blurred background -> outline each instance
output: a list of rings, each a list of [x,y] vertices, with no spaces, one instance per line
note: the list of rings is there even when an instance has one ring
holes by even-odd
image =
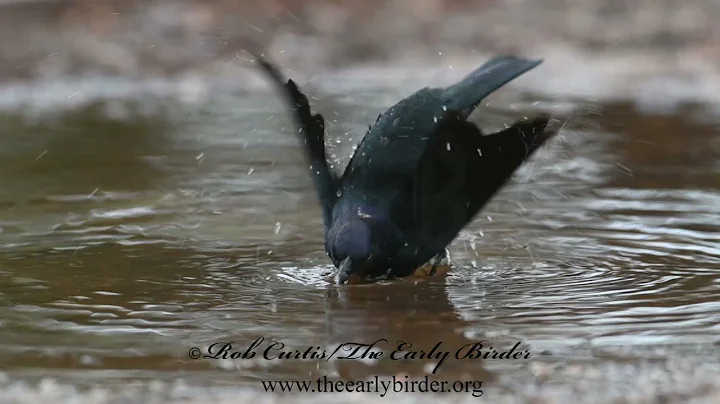
[[[5,39],[1,49],[4,62],[0,69],[2,80],[48,79],[68,75],[104,75],[130,77],[171,77],[200,74],[235,78],[246,65],[243,50],[252,47],[265,49],[279,63],[309,72],[390,63],[449,65],[454,58],[480,58],[490,53],[522,53],[546,58],[545,90],[635,96],[661,80],[676,93],[697,92],[696,97],[708,97],[717,90],[717,80],[711,79],[718,62],[720,29],[712,22],[720,6],[711,1],[695,0],[680,2],[668,0],[608,1],[452,0],[286,1],[278,0],[259,2],[232,0],[187,1],[113,0],[95,1],[3,0],[2,34]]]
[[[300,349],[314,344],[329,349],[347,341],[406,340],[429,350],[438,340],[450,349],[483,339],[502,349],[519,342],[534,355],[528,361],[449,361],[435,377],[444,380],[480,380],[488,402],[717,403],[720,393],[720,163],[720,3],[709,0],[475,0],[252,0],[0,0],[0,258],[0,402],[278,402],[284,396],[264,392],[260,380],[313,380],[321,376],[350,380],[398,375],[425,376],[433,361],[276,361],[190,360],[187,351],[223,340],[249,342],[260,336]],[[328,123],[328,150],[334,167],[341,169],[377,114],[421,87],[449,85],[498,53],[545,59],[544,63],[490,96],[473,118],[486,133],[538,112],[553,114],[563,130],[528,163],[451,246],[454,268],[450,276],[338,288],[327,282],[331,264],[323,252],[322,224],[295,130],[280,99],[254,66],[247,49],[260,51],[299,84]],[[377,394],[314,394],[293,396],[299,402],[376,402]],[[402,394],[389,395],[399,402],[477,401],[470,394]]]

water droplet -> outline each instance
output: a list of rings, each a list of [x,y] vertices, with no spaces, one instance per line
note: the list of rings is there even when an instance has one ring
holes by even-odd
[[[336,195],[338,198],[342,196],[342,190],[337,190]]]
[[[254,171],[254,168],[250,168],[248,171],[247,175],[251,175]]]
[[[280,222],[276,222],[275,226],[274,231],[275,234],[279,234],[280,229],[281,231],[282,224]]]
[[[435,115],[433,118],[434,123],[437,123],[438,121],[438,119]]]
[[[442,107],[443,111],[447,111],[447,106],[443,105]]]
[[[446,145],[447,151],[451,151],[451,146],[449,142],[447,142]]]

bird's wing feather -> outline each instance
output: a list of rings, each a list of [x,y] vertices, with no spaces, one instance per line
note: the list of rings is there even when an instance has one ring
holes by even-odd
[[[534,118],[523,120],[502,131],[482,137],[480,143],[480,165],[476,166],[475,176],[469,184],[472,190],[471,203],[468,214],[473,217],[495,193],[508,181],[515,171],[543,145],[549,139],[559,132],[554,128],[546,128],[550,120],[550,116],[539,116]]]
[[[413,203],[412,224],[408,229],[408,234],[417,234],[417,244],[426,250],[441,252],[474,217],[483,205],[498,192],[522,163],[555,132],[545,131],[549,118],[543,117],[519,122],[507,129],[484,137],[474,124],[461,119],[462,111],[452,111],[426,149],[419,164],[413,186]]]
[[[253,55],[257,61],[262,70],[280,90],[288,104],[296,125],[305,142],[305,153],[310,163],[310,171],[322,209],[323,219],[326,233],[331,223],[332,210],[336,202],[340,181],[328,166],[325,151],[325,131],[324,118],[319,114],[312,115],[308,99],[299,89],[294,80],[286,80],[278,69],[259,55]]]

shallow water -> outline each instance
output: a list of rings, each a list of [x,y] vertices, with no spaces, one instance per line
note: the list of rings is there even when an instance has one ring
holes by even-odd
[[[416,279],[335,288],[326,277],[330,264],[324,253],[319,213],[294,131],[276,94],[264,89],[220,92],[197,104],[154,100],[108,100],[48,116],[27,117],[11,111],[0,114],[1,141],[0,197],[0,364],[9,387],[46,378],[76,386],[158,383],[183,378],[185,386],[228,386],[234,394],[262,392],[259,380],[314,379],[323,375],[353,379],[404,374],[419,376],[430,372],[438,361],[344,360],[189,360],[188,349],[228,340],[243,348],[257,338],[275,339],[296,350],[312,346],[331,351],[341,343],[403,340],[428,350],[439,340],[449,351],[481,339],[504,351],[518,342],[533,355],[528,360],[446,360],[435,377],[444,380],[478,380],[487,383],[486,395],[531,394],[538,385],[571,386],[587,394],[617,396],[636,393],[643,382],[649,397],[688,388],[690,397],[702,394],[695,386],[714,382],[720,372],[712,366],[720,341],[720,154],[719,129],[699,106],[688,106],[663,115],[648,115],[629,103],[565,102],[508,88],[497,94],[474,118],[489,130],[544,109],[562,116],[563,129],[485,209],[451,246],[455,268],[447,278]],[[330,149],[342,168],[367,125],[388,105],[416,88],[411,86],[367,85],[347,80],[342,91],[308,86],[315,106],[328,120]],[[665,373],[677,384],[663,382]]]

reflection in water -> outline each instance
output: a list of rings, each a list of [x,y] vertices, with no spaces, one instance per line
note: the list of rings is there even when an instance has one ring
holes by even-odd
[[[381,338],[387,341],[378,343],[378,348],[386,354],[378,361],[342,361],[337,364],[339,374],[348,379],[357,379],[380,373],[389,375],[402,374],[417,376],[435,373],[433,377],[488,381],[489,375],[482,367],[482,360],[459,360],[453,357],[460,348],[480,341],[465,339],[464,330],[470,325],[462,320],[448,299],[445,279],[429,279],[417,280],[409,279],[382,284],[343,288],[330,287],[327,292],[326,315],[330,342],[337,344],[349,342],[371,343]],[[407,350],[430,353],[437,343],[442,343],[435,351],[439,356],[409,360],[394,360],[391,355],[403,341],[412,345],[402,345]],[[401,358],[404,354],[396,353],[394,358]],[[443,360],[445,352],[449,355]]]
[[[303,160],[285,112],[274,93],[219,96],[201,107],[176,107],[164,118],[105,119],[107,106],[97,105],[41,125],[6,115],[0,119],[4,132],[0,180],[0,366],[14,378],[32,379],[52,374],[79,384],[184,378],[190,384],[257,385],[258,379],[313,379],[323,375],[350,379],[401,374],[420,376],[430,372],[436,360],[395,361],[191,360],[187,350],[227,340],[242,346],[259,337],[275,339],[294,349],[319,346],[329,350],[344,342],[407,341],[424,350],[441,341],[448,352],[482,339],[503,351],[518,341],[533,354],[529,361],[460,361],[447,359],[436,378],[492,381],[512,392],[536,382],[539,363],[582,364],[588,369],[609,369],[608,375],[633,373],[613,371],[616,361],[676,357],[705,359],[720,338],[720,309],[716,297],[720,287],[720,170],[716,128],[693,118],[694,109],[663,117],[642,115],[626,104],[598,106],[590,114],[575,113],[557,139],[532,160],[453,244],[454,272],[447,277],[344,287],[330,286],[324,278],[330,264],[322,250],[322,225]],[[328,116],[331,149],[342,167],[367,122],[404,90],[394,88],[323,97],[316,107]],[[498,109],[477,118],[490,131],[532,109],[553,108],[550,100],[536,104],[510,103],[512,111]]]

